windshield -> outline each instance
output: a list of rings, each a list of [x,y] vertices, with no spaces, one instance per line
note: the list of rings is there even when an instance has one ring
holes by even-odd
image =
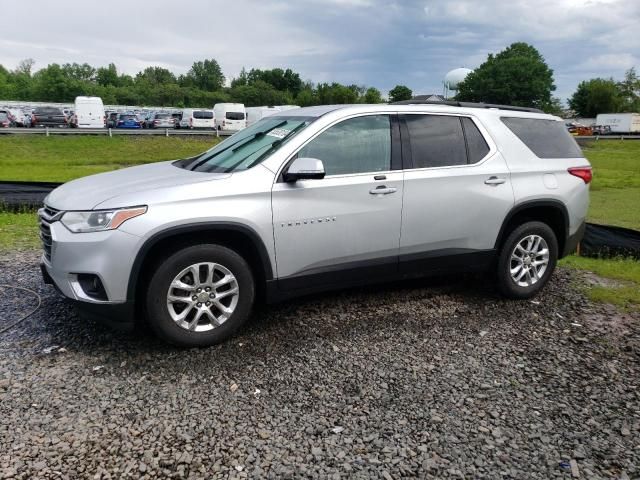
[[[137,120],[137,118],[135,115],[131,114],[123,114],[125,115],[120,115],[120,120]]]
[[[245,118],[245,113],[243,112],[226,112],[226,119],[229,120],[244,120]]]
[[[217,145],[183,167],[193,171],[208,172],[222,172],[226,173],[246,170],[258,164],[268,156],[306,127],[314,119],[302,117],[269,117],[243,130]]]

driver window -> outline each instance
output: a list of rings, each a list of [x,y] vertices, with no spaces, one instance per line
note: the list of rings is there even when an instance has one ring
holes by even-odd
[[[373,115],[347,119],[331,127],[310,142],[298,152],[298,157],[309,157],[323,160],[326,175],[341,175],[359,173],[386,171],[391,170],[391,132],[390,119],[388,115]]]

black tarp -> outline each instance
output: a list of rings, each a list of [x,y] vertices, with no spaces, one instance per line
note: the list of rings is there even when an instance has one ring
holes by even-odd
[[[39,208],[47,194],[60,185],[60,183],[46,182],[16,182],[0,181],[0,207],[13,211],[35,208]]]
[[[620,227],[594,224],[588,223],[586,227],[585,234],[580,244],[580,255],[592,257],[612,257],[619,256],[640,259],[640,232],[635,230]]]

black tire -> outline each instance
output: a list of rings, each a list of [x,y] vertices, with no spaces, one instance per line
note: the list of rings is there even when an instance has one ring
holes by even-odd
[[[255,285],[251,270],[244,258],[231,249],[219,245],[209,244],[201,244],[183,248],[157,264],[152,274],[146,294],[146,302],[147,320],[158,337],[172,344],[183,347],[205,347],[224,341],[233,335],[246,321],[251,313],[255,297]],[[190,331],[180,326],[172,319],[167,306],[167,296],[171,282],[184,269],[192,265],[204,262],[212,262],[223,266],[231,272],[237,281],[238,289],[238,300],[235,309],[226,321],[211,330],[204,332]]]
[[[558,244],[556,236],[554,232],[547,224],[537,221],[529,221],[515,228],[508,236],[503,244],[499,257],[497,271],[497,281],[500,292],[506,297],[516,299],[527,299],[536,295],[546,284],[554,271],[558,257]],[[518,285],[511,275],[511,256],[518,244],[524,239],[531,235],[536,235],[542,238],[547,244],[549,255],[547,267],[538,280],[531,285],[525,286]]]

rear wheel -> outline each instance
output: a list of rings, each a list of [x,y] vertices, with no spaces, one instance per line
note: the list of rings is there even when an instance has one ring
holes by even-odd
[[[250,314],[255,297],[253,276],[247,262],[234,251],[219,245],[204,244],[187,247],[175,253],[158,265],[151,278],[148,288],[146,302],[149,322],[157,335],[165,341],[179,346],[194,347],[211,345],[227,339],[246,321]]]
[[[558,244],[554,231],[546,224],[541,222],[534,221],[521,224],[511,232],[505,241],[501,251],[498,263],[498,284],[501,292],[509,298],[524,299],[533,297],[545,286],[552,274],[557,262],[558,252]]]

